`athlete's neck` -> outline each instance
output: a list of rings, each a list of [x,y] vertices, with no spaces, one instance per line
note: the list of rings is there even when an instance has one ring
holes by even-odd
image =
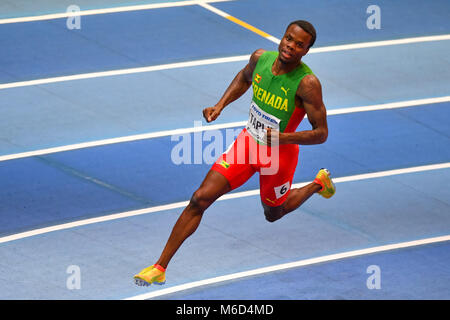
[[[280,60],[278,56],[272,66],[272,73],[277,76],[277,75],[281,75],[290,72],[296,68],[302,63],[300,59],[299,61],[292,63],[287,63]]]

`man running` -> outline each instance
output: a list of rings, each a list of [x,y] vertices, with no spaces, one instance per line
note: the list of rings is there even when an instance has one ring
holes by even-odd
[[[194,193],[188,205],[184,210],[174,226],[166,245],[158,261],[134,276],[136,285],[165,284],[165,271],[171,259],[181,245],[197,228],[204,212],[216,199],[242,185],[256,172],[260,172],[260,194],[265,216],[268,221],[273,222],[296,209],[315,193],[327,198],[332,197],[336,190],[327,169],[320,169],[313,182],[301,188],[290,189],[298,159],[299,145],[321,144],[327,140],[328,132],[326,110],[322,99],[321,84],[308,66],[301,61],[315,41],[317,32],[308,21],[298,20],[289,24],[276,52],[259,49],[252,54],[247,65],[238,73],[216,105],[203,110],[203,115],[208,123],[216,120],[226,106],[240,97],[253,85],[253,96],[250,108],[248,123],[225,153],[215,162],[198,189]],[[312,126],[312,130],[295,131],[306,114]]]

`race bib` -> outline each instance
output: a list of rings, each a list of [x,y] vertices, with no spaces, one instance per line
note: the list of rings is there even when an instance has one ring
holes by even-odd
[[[249,119],[246,127],[247,131],[254,139],[263,144],[267,144],[266,129],[269,127],[275,130],[279,131],[279,125],[281,120],[274,116],[264,111],[256,105],[256,104],[253,100],[250,107],[249,115]]]

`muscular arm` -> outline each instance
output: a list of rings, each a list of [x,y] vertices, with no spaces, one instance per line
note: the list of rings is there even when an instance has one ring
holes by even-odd
[[[228,87],[224,93],[222,97],[214,107],[210,107],[203,110],[203,114],[208,123],[209,122],[214,121],[220,114],[223,109],[232,102],[236,100],[242,96],[248,89],[252,85],[252,80],[253,72],[256,66],[258,60],[261,55],[265,50],[261,49],[257,49],[251,56],[247,65],[237,74]]]
[[[279,140],[280,138],[279,144],[297,144],[306,145],[319,144],[323,143],[327,140],[328,134],[326,111],[322,98],[322,91],[320,81],[313,75],[309,75],[302,79],[302,80],[297,91],[297,95],[302,101],[309,121],[313,129],[290,133],[280,133]]]

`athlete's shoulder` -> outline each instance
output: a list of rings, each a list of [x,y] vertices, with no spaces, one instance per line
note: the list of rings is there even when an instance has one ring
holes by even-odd
[[[312,72],[311,74],[307,74],[303,77],[301,83],[300,81],[300,85],[309,86],[320,86],[320,82],[316,75],[315,76]]]
[[[266,52],[268,52],[264,49],[257,49],[251,54],[250,59],[250,63],[256,64],[262,55]]]
[[[314,92],[319,93],[321,93],[322,89],[321,83],[320,82],[318,78],[313,74],[306,74],[302,79],[299,84],[298,88],[297,93],[298,96],[303,97],[310,94]]]
[[[246,78],[251,79],[248,81],[251,81],[252,75],[258,63],[261,59],[260,59],[264,54],[267,51],[263,49],[256,49],[251,55],[248,63],[246,67]]]

